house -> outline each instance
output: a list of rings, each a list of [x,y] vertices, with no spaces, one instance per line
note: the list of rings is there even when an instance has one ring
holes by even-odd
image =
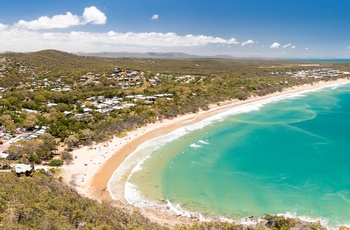
[[[103,96],[98,96],[97,99],[100,100],[100,101],[105,99],[105,97]]]
[[[113,108],[112,106],[113,110],[119,110],[125,108],[122,106],[113,106]]]
[[[72,112],[68,111],[64,111],[63,113],[67,116],[72,115]]]
[[[137,71],[133,71],[129,74],[133,76],[134,75],[138,75],[140,73]]]
[[[92,96],[94,97],[87,98],[86,100],[88,101],[92,101],[96,100],[96,97]]]
[[[135,104],[133,104],[129,103],[131,104],[126,104],[122,105],[125,107],[123,108],[129,108],[138,106]]]
[[[85,74],[84,76],[81,76],[80,81],[84,81],[88,80],[88,78]]]
[[[62,91],[67,92],[71,90],[69,87],[66,87],[62,89]]]
[[[9,154],[1,152],[0,154],[0,158],[4,158],[4,159],[8,158]]]
[[[27,176],[32,176],[35,170],[34,169],[34,165],[20,164],[16,164],[13,170],[17,175],[18,176],[22,175],[20,174],[25,174]]]
[[[22,111],[28,114],[31,113],[39,114],[40,112],[37,110],[26,109],[22,109]]]
[[[132,95],[129,95],[124,97],[127,99],[134,99],[136,97]]]
[[[93,110],[89,108],[85,108],[83,109],[84,113],[88,113]]]
[[[120,68],[115,68],[113,72],[116,73],[118,73],[122,71]]]
[[[107,106],[110,106],[114,105],[115,102],[112,100],[107,100],[103,103]]]
[[[47,106],[51,108],[56,107],[58,105],[55,103],[48,103]]]

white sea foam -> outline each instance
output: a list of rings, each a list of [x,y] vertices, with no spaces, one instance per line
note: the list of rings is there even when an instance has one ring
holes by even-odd
[[[126,183],[125,187],[128,189],[125,189],[125,193],[127,194],[127,202],[130,204],[134,204],[136,203],[133,201],[137,201],[140,199],[138,198],[142,196],[142,195],[137,188],[137,186],[129,182],[126,182]]]
[[[209,145],[210,143],[206,141],[202,140],[199,140],[198,142],[205,145]]]
[[[186,217],[192,218],[194,217],[198,219],[198,220],[205,221],[210,219],[205,219],[203,215],[199,213],[186,211],[182,209],[181,205],[176,204],[172,204],[168,199],[165,204],[165,202],[159,202],[151,200],[144,198],[137,188],[137,185],[135,185],[129,182],[126,182],[125,187],[125,194],[127,198],[128,203],[140,208],[150,208],[156,210],[160,210],[164,213],[174,214],[179,215]]]
[[[136,207],[143,208],[147,208],[158,209],[162,210],[166,208],[164,204],[160,203],[155,202],[157,201],[149,200],[145,199],[138,189],[137,190],[137,185],[133,184],[129,182],[126,182],[125,189],[125,194],[127,194],[127,201],[130,205],[131,204]],[[141,199],[139,198],[143,198],[142,201],[141,203],[140,201]]]
[[[134,167],[133,172],[141,171],[143,167],[142,168],[141,164],[138,164]],[[146,157],[145,160],[148,158],[150,157]]]
[[[190,147],[195,148],[201,148],[202,146],[198,144],[194,143],[190,145]]]

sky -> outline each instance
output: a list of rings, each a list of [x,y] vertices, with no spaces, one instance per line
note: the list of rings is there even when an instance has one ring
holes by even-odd
[[[190,54],[211,56],[216,55],[228,55],[236,57],[279,58],[350,58],[350,0],[344,0],[62,0],[58,1],[44,0],[12,0],[1,2],[0,13],[0,52],[10,51],[17,52],[32,52],[47,49],[54,49],[72,53],[82,52],[182,52]]]

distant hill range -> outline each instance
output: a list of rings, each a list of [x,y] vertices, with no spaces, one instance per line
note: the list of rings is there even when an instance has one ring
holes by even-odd
[[[236,57],[228,55],[196,55],[179,52],[148,52],[144,53],[130,52],[102,52],[90,53],[82,52],[70,53],[57,50],[41,50],[43,51],[31,52],[25,52],[21,53],[8,51],[4,52],[0,52],[1,55],[14,56],[26,56],[36,58],[48,58],[53,59],[58,62],[62,62],[62,60],[81,61],[79,57],[84,58],[93,57],[100,58],[124,58],[157,59],[215,59],[238,60],[272,60],[289,61],[312,62],[350,62],[350,59],[341,59],[329,57],[317,58],[279,58],[257,57]]]
[[[73,58],[71,55],[90,57],[117,58],[148,58],[169,59],[241,59],[239,60],[246,59],[260,59],[258,58],[249,58],[235,57],[228,55],[196,55],[179,52],[148,52],[144,53],[130,52],[103,52],[89,53],[83,52],[69,53],[57,50],[41,50],[43,51],[31,52],[14,52],[8,51],[4,52],[0,52],[0,54],[15,55],[21,55],[26,54],[32,56],[48,56],[46,55],[62,58],[62,56]]]
[[[74,53],[80,56],[93,56],[97,57],[118,58],[124,58],[122,57],[129,58],[158,58],[162,59],[166,58],[173,59],[222,59],[236,59],[235,57],[227,55],[217,55],[213,56],[197,55],[193,55],[185,53],[177,52],[168,52],[164,53],[150,52],[143,53],[123,52],[107,52],[91,53],[77,52],[79,53]]]

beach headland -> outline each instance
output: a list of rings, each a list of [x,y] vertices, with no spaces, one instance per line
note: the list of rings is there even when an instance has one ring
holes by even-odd
[[[350,83],[349,79],[340,79],[332,81],[321,81],[312,85],[302,85],[286,89],[283,91],[260,97],[253,97],[243,101],[237,100],[227,101],[210,106],[208,110],[182,116],[169,120],[165,120],[157,122],[127,133],[125,137],[119,138],[115,137],[107,142],[90,146],[85,146],[72,152],[74,159],[72,164],[63,166],[62,176],[65,182],[75,188],[81,195],[101,201],[106,200],[133,209],[134,207],[126,202],[122,195],[116,199],[112,199],[108,189],[108,183],[113,174],[120,165],[143,143],[156,137],[167,134],[181,127],[191,125],[230,108],[280,96],[287,96],[288,94],[301,93],[342,84]],[[199,218],[187,218],[170,211],[164,212],[161,210],[142,210],[151,219],[165,224],[184,223],[184,221],[190,222]],[[127,181],[127,176],[136,165],[130,165],[128,171],[124,172],[122,184]],[[130,157],[139,157],[133,155]],[[121,194],[124,193],[122,188]]]

